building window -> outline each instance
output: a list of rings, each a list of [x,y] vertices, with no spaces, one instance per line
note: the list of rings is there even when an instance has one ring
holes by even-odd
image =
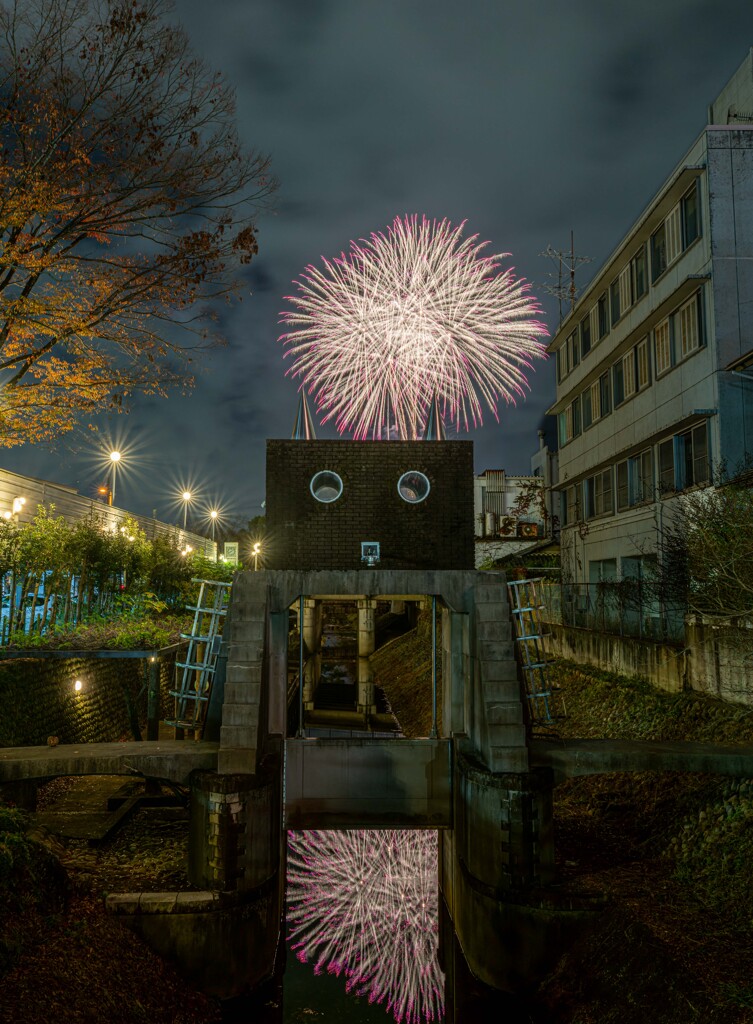
[[[617,575],[617,564],[616,559],[589,560],[589,584],[595,584],[615,580]]]
[[[612,472],[611,467],[585,480],[586,518],[593,518],[613,513]]]
[[[632,349],[622,359],[623,398],[628,398],[632,396],[636,389],[636,375],[635,371],[636,355],[636,350]],[[615,404],[617,404],[617,398],[615,393]]]
[[[569,336],[567,340],[569,368],[572,369],[579,365],[580,359],[580,347],[578,341],[577,331],[573,331]]]
[[[581,402],[582,424],[584,430],[591,426],[593,422],[592,406],[591,401],[591,388],[588,388],[581,396]]]
[[[577,522],[582,518],[581,507],[581,484],[569,486],[564,493],[565,502],[564,507],[566,523],[570,525]]]
[[[700,347],[700,324],[698,294],[696,294],[677,311],[676,318],[676,335],[680,340],[681,357],[685,358]]]
[[[617,510],[621,511],[648,500],[652,497],[653,489],[653,465],[651,449],[647,449],[637,455],[618,464],[616,470]]]
[[[611,283],[609,291],[611,312],[611,325],[613,326],[619,321],[621,314],[619,283],[619,278]]]
[[[614,404],[615,408],[623,402],[625,398],[624,381],[624,360],[620,359],[613,365],[612,370],[613,381],[612,384]]]
[[[655,352],[655,363],[657,376],[671,368],[672,362],[670,327],[670,322],[668,317],[660,323],[654,328]]]
[[[611,412],[611,396],[610,375],[607,370],[599,379],[599,407],[600,417],[602,418]]]
[[[710,483],[711,469],[709,456],[708,421],[661,443],[659,447],[659,473],[660,493],[663,495],[694,486],[702,486]]]
[[[589,391],[590,399],[591,421],[595,422],[601,418],[600,393],[600,382],[597,380],[591,384]]]
[[[599,339],[603,338],[609,331],[609,324],[608,301],[607,293],[605,291],[598,300],[598,321]]]
[[[678,488],[686,488],[710,483],[710,466],[708,454],[708,433],[707,422],[704,423],[676,437],[677,447],[677,463],[681,478],[677,481]]]
[[[616,471],[617,508],[618,512],[626,509],[630,506],[629,493],[629,477],[628,464],[627,460],[617,464]]]
[[[682,251],[682,228],[681,207],[678,203],[671,211],[665,222],[666,232],[666,258],[667,266],[670,266],[678,257]]]
[[[342,480],[338,474],[332,471],[320,471],[313,476],[310,482],[310,489],[311,493],[316,500],[322,503],[332,503],[338,500],[343,491],[343,484]]]
[[[422,502],[426,499],[430,491],[430,482],[426,475],[416,470],[404,473],[400,478],[397,485],[398,492],[401,498],[408,503],[415,504]]]
[[[651,274],[652,282],[655,282],[664,272],[667,268],[666,232],[665,221],[652,236],[650,241],[651,259]]]
[[[641,390],[649,385],[650,381],[649,356],[649,345],[648,338],[645,339],[637,344],[636,349],[637,385],[639,390]]]
[[[632,487],[632,503],[635,504],[651,500],[654,492],[653,473],[653,450],[649,448],[638,454],[635,458],[630,460],[633,474]]]
[[[681,201],[682,211],[683,241],[683,247],[686,248],[700,236],[700,226],[698,200],[698,189],[696,184],[686,194]]]
[[[580,323],[581,349],[581,354],[583,358],[590,351],[591,345],[591,331],[590,316],[586,316]]]
[[[651,237],[651,278],[654,283],[664,272],[700,234],[700,223],[697,185],[694,184],[677,205],[673,207],[669,214]]]
[[[675,491],[674,439],[670,439],[659,444],[659,487],[661,496]]]
[[[633,296],[633,302],[636,302],[648,293],[648,281],[646,255],[646,248],[643,244],[631,261]]]

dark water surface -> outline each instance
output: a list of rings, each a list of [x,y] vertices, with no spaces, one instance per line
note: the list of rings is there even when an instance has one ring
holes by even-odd
[[[469,971],[438,890],[436,833],[355,831],[350,833],[290,833],[289,844],[285,933],[281,939],[276,977],[251,998],[225,1005],[224,1024],[290,1024],[302,1022],[334,1021],[346,1024],[472,1024],[491,1020],[509,1024],[548,1024],[520,1000],[479,983]]]

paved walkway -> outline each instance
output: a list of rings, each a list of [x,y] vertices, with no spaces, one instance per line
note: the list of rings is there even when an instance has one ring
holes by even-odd
[[[57,776],[109,774],[118,775],[129,774],[129,767],[148,775],[164,778],[184,784],[193,769],[216,770],[219,743],[168,740],[115,743],[91,743],[51,746],[5,747],[0,749],[0,782]]]
[[[553,768],[556,782],[582,775],[599,774],[609,772],[669,771],[697,772],[753,778],[753,745],[728,745],[687,741],[683,742],[616,740],[561,740],[537,739],[530,743],[530,763],[532,767],[548,766]]]
[[[128,775],[130,767],[149,775],[185,784],[192,769],[217,770],[218,743],[168,740],[155,741],[0,748],[0,783],[25,779],[77,775]],[[753,778],[753,745],[727,745],[706,743],[614,740],[566,740],[538,739],[531,742],[529,753],[531,767],[551,766],[557,781],[578,776],[610,772],[669,771],[699,772]]]

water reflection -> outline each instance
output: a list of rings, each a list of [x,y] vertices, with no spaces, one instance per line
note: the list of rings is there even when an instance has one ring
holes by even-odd
[[[437,960],[438,939],[437,832],[357,830],[336,832],[289,832],[287,925],[289,943],[300,961],[313,964],[315,974],[325,972],[344,977],[346,992],[367,997],[370,1003],[384,1004],[398,1023],[413,1024],[444,1018],[444,977]]]

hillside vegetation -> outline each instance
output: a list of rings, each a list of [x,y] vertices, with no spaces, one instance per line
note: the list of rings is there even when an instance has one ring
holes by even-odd
[[[592,929],[570,948],[533,997],[535,1020],[552,1024],[753,1024],[753,940],[753,888],[750,884],[750,867],[753,862],[753,780],[691,774],[646,772],[577,778],[555,790],[555,838],[560,886],[607,897],[607,906]],[[670,694],[655,690],[648,682],[560,660],[551,668],[568,716],[555,726],[558,737],[682,740],[725,743],[753,743],[753,710],[689,692]],[[431,626],[422,621],[417,628],[378,650],[372,658],[378,684],[382,686],[406,735],[427,735],[431,724]]]

